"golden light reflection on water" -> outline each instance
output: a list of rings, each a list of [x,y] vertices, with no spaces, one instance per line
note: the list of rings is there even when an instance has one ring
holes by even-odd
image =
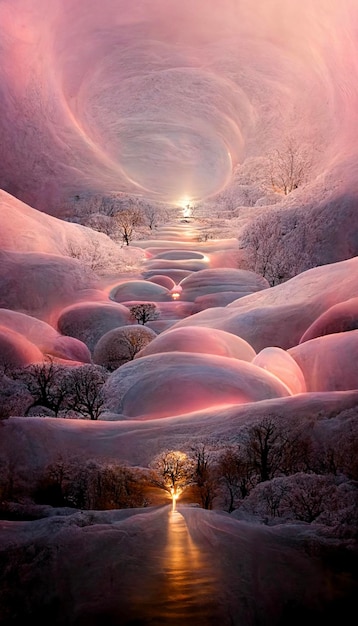
[[[216,598],[217,590],[217,582],[216,573],[208,557],[191,538],[184,518],[178,510],[168,509],[167,539],[165,547],[156,562],[156,571],[152,573],[151,579],[141,591],[141,602],[134,612],[136,620],[128,622],[142,625],[185,626],[198,625],[203,626],[216,625],[219,621]]]
[[[200,624],[214,624],[213,608],[215,593],[215,574],[212,570],[210,563],[205,561],[205,556],[200,550],[191,537],[184,519],[178,510],[174,509],[169,513],[168,526],[167,544],[163,554],[163,564],[165,576],[165,582],[160,613],[161,623],[172,624],[193,624],[196,617]]]

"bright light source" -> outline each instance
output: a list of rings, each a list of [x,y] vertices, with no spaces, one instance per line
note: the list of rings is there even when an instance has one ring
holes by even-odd
[[[188,218],[191,217],[192,213],[191,200],[189,197],[185,196],[179,202],[179,206],[182,207],[182,211],[183,215],[184,218]]]
[[[180,293],[176,292],[173,292],[171,295],[172,300],[178,300],[180,297]]]
[[[170,491],[171,491],[172,505],[172,511],[175,511],[176,507],[176,502],[180,495],[181,491],[178,487],[176,491],[172,487]]]
[[[191,200],[188,196],[183,196],[179,201],[179,206],[183,208],[184,209],[190,206]]]

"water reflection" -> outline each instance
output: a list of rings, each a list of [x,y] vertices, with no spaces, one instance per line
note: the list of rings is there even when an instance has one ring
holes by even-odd
[[[163,554],[163,563],[165,575],[165,583],[160,614],[162,624],[195,624],[195,618],[200,619],[200,624],[214,624],[213,605],[213,600],[215,577],[208,562],[206,562],[205,557],[190,536],[185,520],[178,510],[174,509],[169,513],[168,528],[168,539],[166,548]]]
[[[217,624],[219,618],[217,612],[215,600],[215,592],[217,583],[216,574],[205,555],[191,538],[184,518],[178,510],[168,510],[168,529],[166,546],[158,560],[156,574],[151,580],[149,587],[141,590],[141,613],[131,624],[147,624],[181,626],[189,626],[194,625],[207,626]]]

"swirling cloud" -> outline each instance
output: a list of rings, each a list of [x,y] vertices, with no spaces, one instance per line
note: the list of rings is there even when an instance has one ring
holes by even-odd
[[[2,107],[1,120],[3,169],[0,184],[11,193],[44,210],[53,210],[76,195],[97,192],[122,191],[175,203],[180,197],[205,198],[224,188],[230,181],[233,167],[250,156],[260,156],[286,134],[293,132],[302,139],[323,147],[321,167],[342,161],[355,152],[356,131],[351,132],[357,103],[356,27],[358,11],[354,0],[317,0],[313,3],[279,0],[236,1],[193,0],[143,0],[133,3],[122,0],[79,0],[75,3],[55,0],[3,0],[0,7],[1,39],[0,63]]]

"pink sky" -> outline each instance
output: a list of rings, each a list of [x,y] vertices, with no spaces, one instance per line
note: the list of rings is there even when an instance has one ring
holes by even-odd
[[[316,0],[311,4],[296,0],[256,0],[254,11],[251,1],[184,0],[180,3],[158,0],[132,3],[111,0],[64,3],[57,0],[3,0],[0,10],[3,38],[1,81],[4,95],[1,122],[3,168],[0,185],[34,206],[55,211],[69,196],[95,190],[124,190],[175,203],[183,196],[205,198],[225,187],[230,181],[232,167],[251,156],[259,157],[293,131],[302,141],[313,142],[322,151],[320,162],[321,172],[340,163],[351,181],[355,172],[356,128],[354,122],[357,100],[354,78],[357,74],[356,36],[358,8],[352,0]]]

